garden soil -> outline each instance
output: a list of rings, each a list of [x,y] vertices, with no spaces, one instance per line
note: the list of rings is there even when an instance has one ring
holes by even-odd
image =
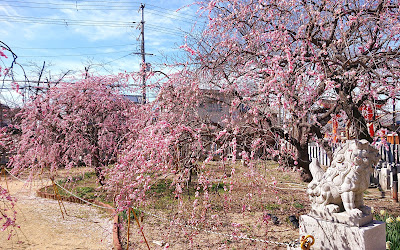
[[[112,249],[112,222],[109,215],[102,211],[87,205],[65,202],[63,202],[67,213],[63,218],[58,202],[55,200],[40,198],[36,196],[36,191],[42,187],[52,183],[49,181],[38,180],[27,184],[15,179],[11,176],[7,176],[7,184],[4,180],[4,176],[1,176],[0,186],[5,187],[8,185],[11,195],[18,199],[16,204],[17,216],[17,223],[21,228],[14,230],[12,237],[8,240],[9,231],[0,232],[0,249],[86,249]]]

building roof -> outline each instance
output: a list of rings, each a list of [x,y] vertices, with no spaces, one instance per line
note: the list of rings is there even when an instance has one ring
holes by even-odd
[[[123,95],[123,97],[137,104],[142,104],[142,99],[143,101],[142,95]]]

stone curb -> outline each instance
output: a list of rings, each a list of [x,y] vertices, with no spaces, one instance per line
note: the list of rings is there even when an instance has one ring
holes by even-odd
[[[113,241],[113,249],[118,250],[122,250],[122,248],[121,244],[119,240],[119,218],[118,214],[115,213],[115,209],[111,206],[93,199],[89,199],[86,201],[88,201],[95,204],[101,206],[106,207],[109,209],[105,209],[108,213],[112,215],[114,214],[113,221],[113,227],[112,231],[113,233],[112,237]],[[36,195],[42,198],[58,200],[55,194],[48,193],[38,190],[37,189]],[[86,203],[79,199],[73,196],[68,197],[66,196],[59,195],[62,201],[66,201],[76,203],[82,204],[86,204]],[[47,188],[52,188],[52,186],[47,186],[49,187],[44,187]]]

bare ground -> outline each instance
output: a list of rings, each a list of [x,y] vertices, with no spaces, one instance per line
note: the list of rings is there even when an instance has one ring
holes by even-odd
[[[260,218],[264,214],[257,208],[250,212],[242,213],[239,208],[228,211],[220,210],[218,206],[220,200],[214,200],[211,213],[219,214],[220,225],[214,228],[212,218],[199,230],[172,223],[178,212],[171,206],[165,204],[169,202],[175,203],[163,197],[154,197],[151,205],[144,209],[158,216],[158,217],[144,214],[142,223],[143,231],[151,249],[161,249],[166,246],[170,249],[287,249],[287,244],[299,238],[299,231],[288,219],[289,214],[298,217],[303,214],[307,214],[310,208],[310,204],[306,190],[307,184],[300,181],[297,173],[277,170],[272,167],[269,172],[276,177],[277,183],[275,187],[270,189],[264,194],[261,202],[265,210],[278,218],[280,222],[277,226],[270,220],[267,225],[260,223]],[[400,204],[392,200],[390,191],[382,192],[377,188],[369,188],[365,193],[365,204],[377,211],[384,209],[394,216],[400,216]],[[132,219],[130,229],[129,244],[131,249],[148,249],[136,223]],[[126,247],[127,237],[126,222],[120,235],[122,244]],[[240,203],[244,196],[245,192],[239,191],[233,199],[233,203]],[[258,239],[261,241],[252,241],[248,239],[239,239],[235,235],[243,235]],[[190,213],[186,217],[186,221],[190,220]],[[181,218],[184,225],[185,218]],[[235,229],[235,225],[242,225]]]
[[[112,223],[108,215],[98,209],[85,205],[67,202],[63,202],[68,215],[63,219],[58,202],[54,200],[40,198],[35,195],[36,191],[42,187],[51,184],[49,181],[34,181],[29,186],[24,183],[7,175],[7,184],[2,176],[0,184],[4,188],[8,185],[11,195],[18,199],[16,206],[17,214],[17,224],[21,227],[15,231],[11,239],[7,240],[9,233],[8,231],[0,232],[0,249],[105,249],[112,249]]]
[[[298,231],[286,218],[290,215],[297,215],[306,214],[309,209],[309,202],[305,190],[307,184],[300,181],[296,172],[284,172],[271,168],[271,175],[276,177],[277,185],[265,193],[262,200],[255,203],[261,202],[266,210],[279,218],[280,222],[277,226],[270,221],[267,226],[263,225],[259,226],[259,219],[262,215],[259,209],[252,212],[242,213],[237,209],[232,209],[228,212],[220,210],[219,204],[220,200],[216,199],[212,208],[213,213],[219,214],[220,226],[213,228],[213,220],[200,230],[172,223],[177,214],[173,199],[157,196],[153,197],[152,205],[146,207],[145,210],[158,216],[141,214],[143,230],[151,249],[161,249],[168,245],[170,249],[287,249],[285,244],[299,238]],[[68,215],[63,220],[57,201],[39,198],[35,196],[35,191],[41,187],[51,184],[47,181],[35,181],[30,188],[24,187],[24,183],[14,180],[9,175],[7,180],[11,193],[18,198],[17,208],[18,214],[17,222],[21,227],[10,241],[6,240],[8,232],[0,232],[0,249],[112,249],[111,241],[111,230],[112,224],[105,214],[101,211],[86,205],[64,202]],[[370,188],[365,193],[365,203],[377,211],[384,209],[394,216],[400,215],[400,204],[392,201],[390,191],[382,192],[375,188]],[[147,249],[144,239],[133,219],[131,223],[129,244],[131,249]],[[262,241],[254,241],[232,237],[232,235],[245,235]],[[121,239],[126,248],[126,223],[122,228]],[[240,201],[243,197],[244,192],[238,192],[234,200]],[[0,185],[5,186],[4,178],[1,178]],[[239,224],[243,226],[235,229],[233,224]],[[185,224],[185,217],[181,222]],[[284,245],[275,244],[278,242]]]

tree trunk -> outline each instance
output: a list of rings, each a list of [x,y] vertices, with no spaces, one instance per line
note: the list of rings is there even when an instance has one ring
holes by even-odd
[[[105,183],[105,178],[103,174],[102,173],[102,168],[100,166],[96,166],[98,167],[95,167],[95,173],[98,181],[101,186],[103,186]]]
[[[352,139],[365,139],[371,143],[373,142],[373,140],[369,133],[367,123],[364,117],[361,113],[358,106],[354,103],[353,102],[351,98],[349,100],[348,96],[351,94],[347,94],[343,92],[339,92],[339,96],[342,104],[343,109],[348,117],[348,119],[350,122],[350,129],[353,133],[349,133],[349,138]]]
[[[303,145],[299,148],[297,148],[298,152],[297,163],[298,161],[298,167],[301,171],[300,176],[302,181],[307,182],[311,182],[312,180],[312,176],[309,167],[310,162],[309,157],[308,148],[308,144],[304,145]]]
[[[102,166],[100,164],[99,157],[99,150],[100,149],[96,148],[93,156],[92,157],[92,165],[95,169],[95,173],[98,181],[101,186],[103,186],[105,183],[105,178],[102,172]]]

